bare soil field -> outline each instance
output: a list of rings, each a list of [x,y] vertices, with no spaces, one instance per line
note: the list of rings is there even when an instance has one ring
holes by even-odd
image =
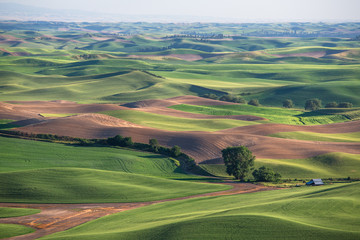
[[[34,228],[36,232],[20,236],[13,237],[6,239],[17,240],[27,240],[36,239],[56,232],[63,231],[87,222],[104,216],[149,205],[158,203],[199,197],[214,196],[241,194],[262,191],[277,189],[275,188],[245,183],[226,182],[227,185],[233,186],[233,188],[225,191],[210,193],[179,198],[147,202],[133,203],[117,203],[83,204],[32,204],[10,203],[0,203],[0,207],[31,208],[39,209],[42,211],[37,214],[19,217],[8,218],[0,219],[0,223],[4,223],[19,224]]]
[[[127,56],[130,58],[141,59],[159,59],[159,60],[171,58],[179,59],[187,61],[195,61],[203,59],[204,58],[199,55],[195,54],[171,54],[167,55],[131,55]]]
[[[280,57],[305,57],[320,58],[326,56],[326,51],[316,51],[312,52],[297,53],[287,54],[272,54],[273,56]]]
[[[20,109],[16,105],[2,102],[0,102],[0,119],[22,120],[33,119],[42,119],[44,118],[39,115],[40,114],[30,110]]]
[[[17,130],[30,133],[49,133],[59,135],[65,135],[84,138],[105,138],[112,137],[118,134],[124,136],[131,136],[134,142],[148,143],[150,138],[154,138],[158,140],[160,144],[169,147],[176,145],[180,146],[182,151],[195,158],[198,163],[211,160],[215,163],[221,163],[221,150],[229,146],[246,145],[257,157],[264,158],[268,158],[293,159],[310,157],[331,152],[343,152],[347,153],[360,154],[360,143],[317,142],[267,137],[262,134],[250,134],[238,131],[238,128],[232,130],[213,132],[176,132],[136,126],[117,120],[118,124],[109,124],[110,118],[103,121],[95,119],[95,114],[90,115],[85,115],[73,116],[49,120],[40,123],[18,128]]]
[[[39,114],[44,113],[52,113],[56,114],[67,113],[94,113],[102,111],[120,110],[125,108],[115,104],[79,104],[74,102],[61,100],[59,101],[10,101],[7,103],[12,103],[12,109],[15,111],[25,111],[34,112]]]
[[[85,138],[108,138],[116,135],[129,136],[136,142],[148,143],[149,139],[156,138],[160,144],[169,147],[176,145],[180,146],[182,151],[194,158],[199,163],[221,163],[221,150],[229,146],[246,145],[258,158],[300,159],[332,152],[340,152],[356,154],[360,154],[360,143],[330,142],[322,142],[275,138],[269,137],[267,135],[279,132],[304,131],[323,133],[343,133],[356,132],[360,130],[360,121],[356,121],[316,126],[299,126],[280,124],[262,124],[240,127],[212,132],[189,131],[183,132],[169,131],[146,127],[113,117],[95,113],[100,111],[129,109],[186,118],[203,119],[225,118],[252,121],[265,120],[258,117],[245,115],[237,116],[216,116],[188,113],[167,108],[169,106],[176,104],[209,105],[234,104],[225,102],[192,96],[183,96],[162,100],[148,100],[125,104],[121,106],[114,104],[78,104],[74,102],[62,101],[41,102],[43,101],[23,102],[0,103],[0,116],[6,119],[22,120],[17,124],[21,126],[17,130],[30,133],[45,133]],[[40,113],[78,113],[79,115],[49,119],[42,117]]]

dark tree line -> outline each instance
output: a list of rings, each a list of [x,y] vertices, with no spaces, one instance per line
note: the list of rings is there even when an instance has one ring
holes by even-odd
[[[304,105],[305,110],[309,110],[313,111],[322,108],[322,102],[320,99],[314,98],[312,99],[308,99],[305,103],[305,107]],[[325,108],[352,108],[353,106],[353,104],[349,102],[342,102],[338,103],[334,101],[330,102],[325,105]],[[283,107],[288,108],[292,108],[295,106],[292,100],[291,99],[287,99],[283,101]]]

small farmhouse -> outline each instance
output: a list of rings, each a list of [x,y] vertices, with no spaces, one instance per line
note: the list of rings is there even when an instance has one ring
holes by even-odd
[[[306,185],[310,185],[315,186],[324,185],[323,181],[321,180],[323,179],[312,179],[312,180],[306,183]]]

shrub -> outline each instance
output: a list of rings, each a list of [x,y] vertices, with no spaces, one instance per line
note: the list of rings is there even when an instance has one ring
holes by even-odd
[[[120,146],[129,147],[133,145],[133,142],[131,137],[126,137],[124,138],[123,139],[123,140],[120,145]]]
[[[90,140],[86,139],[79,138],[78,141],[79,141],[79,145],[84,146],[90,146],[92,143]]]
[[[259,102],[258,99],[251,99],[248,103],[249,105],[258,106],[261,104]]]
[[[159,151],[159,145],[157,139],[150,139],[149,142],[150,148],[151,146],[152,151],[157,152]]]
[[[107,142],[109,145],[125,147],[129,147],[133,145],[133,143],[131,137],[127,137],[123,138],[122,136],[118,135],[116,135],[116,136],[112,138],[109,138],[108,137]]]
[[[311,110],[311,111],[320,109],[321,107],[321,100],[320,100],[316,98],[312,99],[310,99],[306,101],[305,106],[305,110]]]
[[[332,102],[330,102],[325,105],[325,108],[334,108],[338,107],[338,104],[334,101]]]
[[[211,93],[210,94],[206,94],[202,95],[202,97],[206,98],[215,99],[213,100],[217,100],[220,98],[216,95]]]
[[[342,102],[338,104],[338,108],[352,108],[353,106],[353,104],[349,102]]]
[[[294,106],[293,101],[291,99],[287,99],[283,101],[283,107],[288,108],[293,108]]]
[[[121,142],[123,141],[123,137],[120,135],[116,135],[115,137],[109,138],[107,139],[107,143],[110,145],[116,146],[120,146]]]
[[[276,182],[280,180],[281,179],[281,175],[278,173],[276,173],[271,169],[264,166],[263,166],[258,169],[254,170],[252,174],[254,177],[256,181],[269,182]]]
[[[178,157],[181,153],[181,148],[178,146],[176,145],[172,147],[171,150],[171,155],[174,157]]]
[[[237,96],[235,96],[234,95],[233,100],[232,102],[239,103],[244,103],[245,105],[246,101],[246,100],[241,97]]]

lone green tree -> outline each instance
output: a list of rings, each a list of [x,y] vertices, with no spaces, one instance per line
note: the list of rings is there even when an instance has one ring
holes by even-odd
[[[222,155],[226,168],[226,172],[230,175],[232,175],[238,180],[244,181],[244,179],[248,173],[254,165],[255,156],[253,156],[251,151],[245,146],[241,146],[237,147],[229,147],[225,149],[222,150]]]
[[[283,107],[288,108],[293,108],[294,106],[294,104],[292,100],[291,99],[287,99],[283,101]]]
[[[320,109],[321,107],[321,100],[320,100],[316,98],[312,99],[310,99],[306,101],[305,106],[305,110],[311,110],[311,111]]]

